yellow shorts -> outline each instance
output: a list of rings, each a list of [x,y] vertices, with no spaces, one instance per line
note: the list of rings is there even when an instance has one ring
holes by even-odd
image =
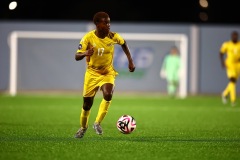
[[[113,68],[112,70],[108,72],[103,74],[96,72],[95,72],[91,69],[87,69],[86,73],[85,74],[84,82],[83,97],[91,97],[95,96],[95,95],[98,90],[103,84],[110,83],[114,85],[115,85],[115,78],[117,74],[117,73]]]
[[[234,78],[238,79],[240,75],[240,63],[233,63],[235,64],[226,63],[226,69],[227,77],[230,78]]]

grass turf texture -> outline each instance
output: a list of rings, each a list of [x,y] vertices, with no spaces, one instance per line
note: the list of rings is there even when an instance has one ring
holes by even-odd
[[[0,160],[22,159],[69,160],[77,159],[86,160],[92,159],[103,160],[127,159],[136,160],[223,160],[239,160],[240,156],[240,106],[232,107],[229,105],[222,105],[220,97],[206,96],[189,97],[185,99],[172,99],[164,96],[128,95],[127,96],[119,95],[114,96],[109,112],[103,122],[102,125],[104,132],[102,136],[96,134],[92,128],[92,125],[96,116],[101,97],[96,97],[91,113],[89,121],[89,128],[83,139],[75,139],[74,136],[79,127],[79,118],[82,102],[82,96],[69,96],[57,95],[53,96],[29,95],[19,95],[15,97],[11,97],[4,95],[0,95]],[[137,122],[137,127],[135,131],[128,135],[121,134],[116,127],[116,121],[122,114],[128,114],[133,116]]]

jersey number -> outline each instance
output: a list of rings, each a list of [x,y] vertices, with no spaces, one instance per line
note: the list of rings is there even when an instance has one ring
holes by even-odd
[[[104,52],[104,48],[98,48],[98,56],[102,56]]]

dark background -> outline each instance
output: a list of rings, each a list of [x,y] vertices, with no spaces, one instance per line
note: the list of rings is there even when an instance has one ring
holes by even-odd
[[[8,4],[12,1],[8,0],[0,0],[0,20],[11,20],[50,21],[76,21],[91,20],[95,12],[100,11],[105,11],[109,13],[112,23],[113,21],[126,22],[158,22],[162,23],[169,22],[191,23],[214,24],[240,24],[240,5],[235,1],[230,0],[226,1],[222,0],[208,0],[209,8],[202,8],[199,3],[199,0],[160,0],[162,1],[154,0],[137,1],[135,0],[58,0],[60,1],[52,0],[16,0],[18,3],[17,9],[10,11],[8,8]],[[208,16],[206,20],[200,18],[200,13],[203,13]]]

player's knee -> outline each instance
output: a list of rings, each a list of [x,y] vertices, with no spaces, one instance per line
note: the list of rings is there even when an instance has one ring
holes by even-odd
[[[230,81],[234,83],[236,83],[237,79],[236,81],[236,78],[232,78],[234,77],[230,78]]]
[[[111,101],[112,97],[112,93],[104,93],[104,96],[103,96],[106,101]]]

